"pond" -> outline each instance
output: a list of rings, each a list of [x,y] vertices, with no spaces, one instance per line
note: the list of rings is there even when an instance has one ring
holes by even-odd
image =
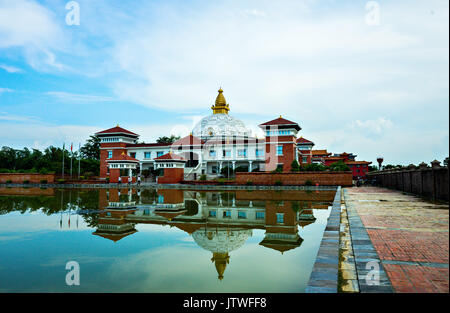
[[[335,190],[265,190],[205,191],[166,189],[76,189],[0,188],[0,292],[257,292],[304,292],[310,276],[331,208]],[[73,278],[74,268],[67,265],[72,261],[79,265],[79,283],[68,285],[67,276]]]

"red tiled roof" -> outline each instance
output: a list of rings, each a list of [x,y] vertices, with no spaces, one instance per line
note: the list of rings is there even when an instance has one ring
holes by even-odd
[[[298,127],[298,123],[293,122],[285,119],[280,116],[279,118],[266,122],[260,125],[266,126],[275,125],[297,125]]]
[[[105,160],[108,162],[113,161],[117,162],[118,161],[138,162],[140,161],[124,153],[121,154],[121,155]]]
[[[204,143],[201,139],[191,134],[189,135],[184,137],[176,141],[172,144],[173,146],[196,145],[200,145]]]
[[[149,147],[166,146],[170,146],[170,144],[164,143],[142,143],[138,144],[127,144],[126,146],[131,148],[140,147]]]
[[[98,135],[110,134],[119,133],[123,133],[135,136],[139,136],[139,135],[125,129],[121,127],[118,126],[102,131],[95,133]]]
[[[298,138],[296,142],[298,143],[305,144],[314,144],[313,142],[306,139],[302,137],[301,137],[299,138]]]
[[[326,149],[324,150],[311,150],[312,154],[315,155],[331,155],[331,153],[328,153]]]
[[[155,161],[162,160],[170,160],[181,161],[185,161],[185,158],[182,157],[176,154],[172,153],[168,153],[154,159]]]
[[[373,162],[365,161],[348,161],[344,163],[349,164],[353,164],[351,165],[356,164],[370,164]]]

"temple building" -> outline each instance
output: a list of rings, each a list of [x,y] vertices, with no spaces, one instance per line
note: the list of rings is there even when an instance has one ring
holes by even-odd
[[[223,90],[219,89],[214,105],[211,106],[212,114],[203,118],[197,123],[188,136],[182,138],[171,144],[163,143],[138,143],[139,135],[119,126],[95,133],[100,139],[100,178],[104,179],[109,178],[110,182],[117,182],[119,177],[123,177],[122,182],[127,182],[130,176],[134,177],[146,170],[151,172],[161,168],[170,168],[169,175],[161,179],[161,183],[171,183],[182,180],[196,180],[201,175],[206,175],[207,179],[213,179],[228,171],[270,171],[280,168],[284,171],[290,171],[292,161],[297,160],[300,165],[304,164],[319,163],[327,165],[326,159],[332,155],[326,150],[312,150],[315,144],[302,136],[298,137],[301,128],[298,123],[285,119],[281,115],[277,118],[259,125],[264,133],[264,138],[256,138],[242,121],[230,114],[230,107],[223,94]]]

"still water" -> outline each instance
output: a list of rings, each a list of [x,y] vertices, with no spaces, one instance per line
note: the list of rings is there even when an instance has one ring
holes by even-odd
[[[335,192],[330,190],[293,191],[257,190],[215,191],[211,192],[169,189],[46,189],[35,188],[0,188],[0,292],[304,292],[318,251]],[[80,269],[80,285],[66,285],[66,276],[70,271],[65,264],[76,260]]]

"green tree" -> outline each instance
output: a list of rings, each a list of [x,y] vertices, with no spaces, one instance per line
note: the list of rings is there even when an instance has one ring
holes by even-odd
[[[88,159],[100,160],[100,140],[99,136],[91,135],[84,145],[80,150],[83,158]]]
[[[164,136],[160,137],[157,139],[157,143],[172,144],[176,141],[180,139],[182,137],[178,136],[172,135],[170,137]]]

